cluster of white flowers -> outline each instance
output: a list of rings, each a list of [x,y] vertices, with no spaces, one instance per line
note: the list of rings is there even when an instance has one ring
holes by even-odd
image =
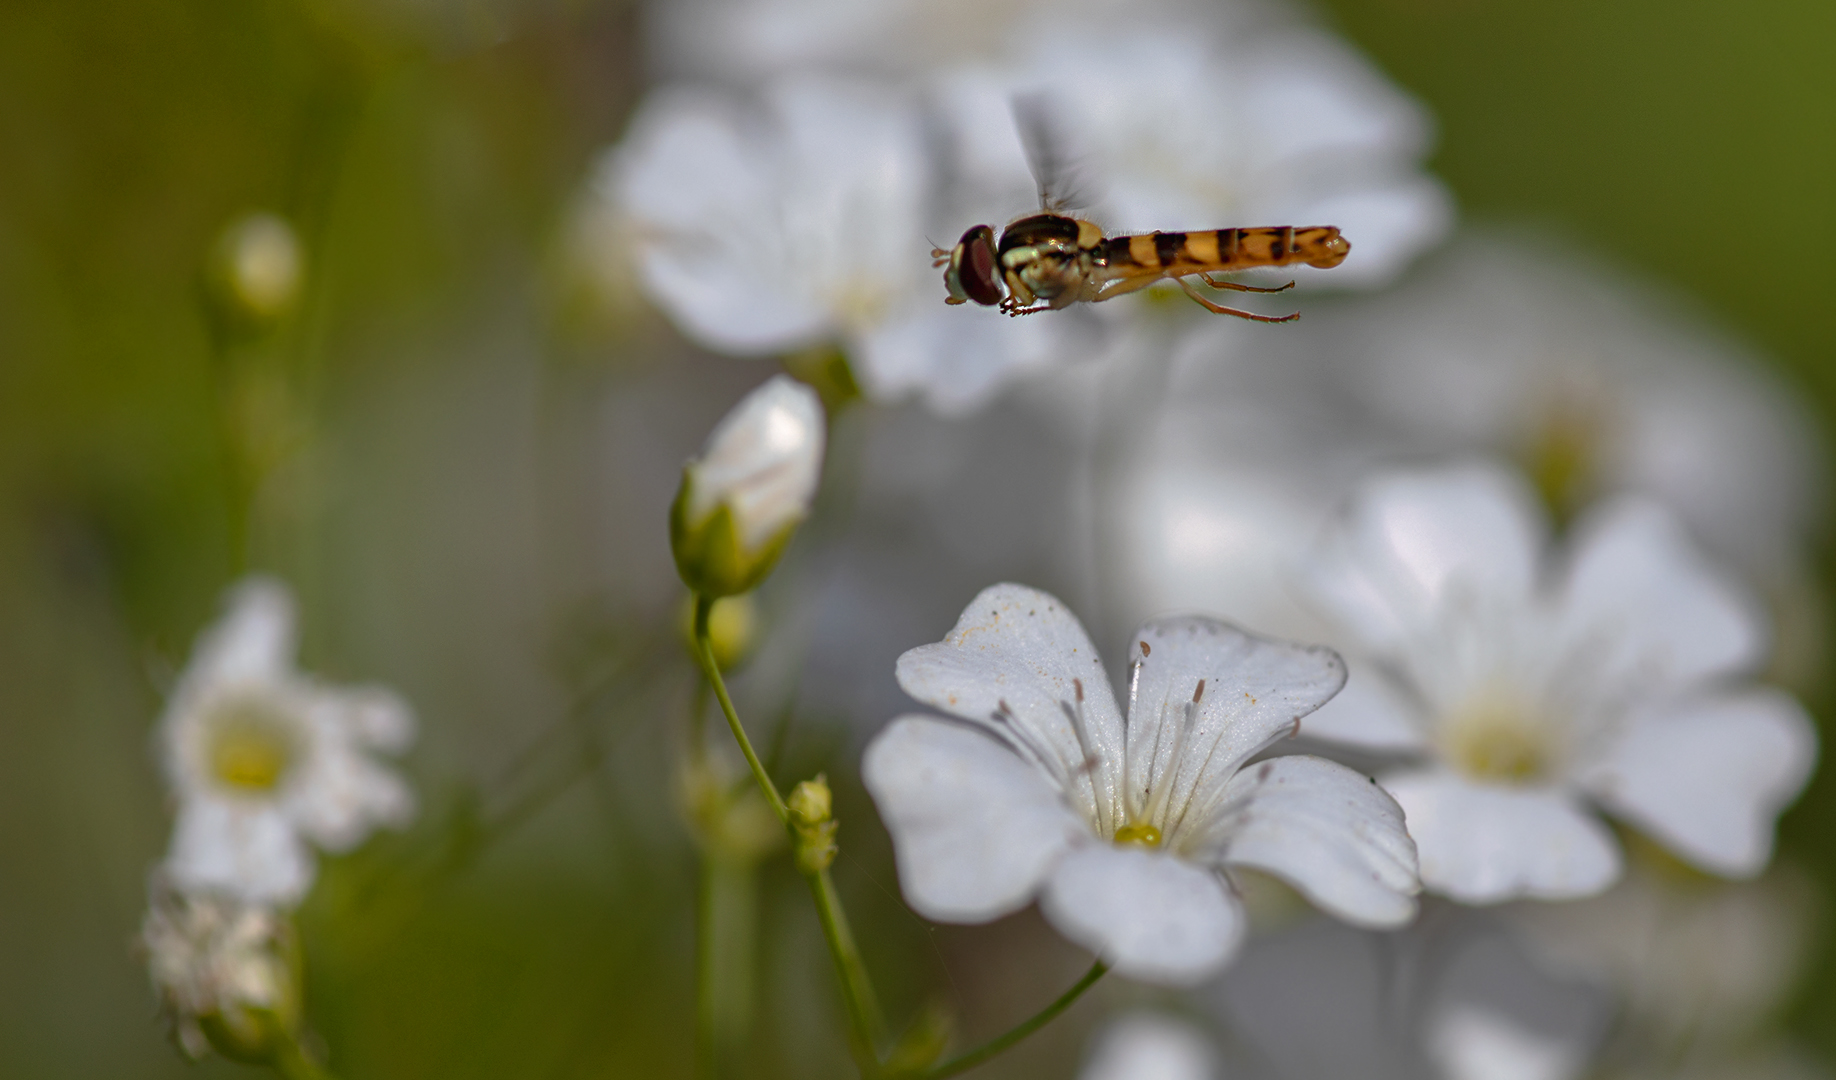
[[[1107,310],[1051,320],[1009,319],[990,309],[951,310],[926,253],[977,223],[999,224],[1039,206],[1011,104],[1020,93],[1047,101],[1077,178],[1094,197],[1093,217],[1121,232],[1268,225],[1337,224],[1353,241],[1352,256],[1330,275],[1302,269],[1308,284],[1370,286],[1386,281],[1443,234],[1451,218],[1449,198],[1418,165],[1430,146],[1430,125],[1419,109],[1340,42],[1260,11],[977,4],[976,18],[1003,26],[989,35],[964,35],[957,5],[719,2],[670,5],[659,17],[665,64],[678,80],[651,92],[596,176],[586,219],[627,239],[644,289],[684,332],[711,350],[747,357],[838,345],[868,396],[885,401],[916,395],[946,415],[973,411],[1021,374],[1104,351],[1105,328],[1127,314]],[[993,48],[922,50],[920,41],[946,39]],[[738,43],[746,58],[708,53]],[[1138,68],[1153,78],[1111,77]]]
[[[1585,945],[1605,927],[1633,925],[1618,947],[1669,924],[1638,901],[1651,851],[1708,880],[1753,880],[1770,866],[1775,819],[1806,785],[1818,750],[1814,727],[1795,698],[1760,681],[1803,570],[1817,487],[1816,441],[1795,403],[1722,338],[1572,255],[1502,237],[1468,238],[1402,281],[1452,224],[1449,197],[1420,167],[1433,135],[1425,115],[1341,43],[1266,6],[1113,3],[695,0],[658,9],[651,44],[666,85],[651,93],[593,181],[599,214],[618,221],[644,291],[686,335],[713,351],[752,357],[839,348],[871,400],[917,397],[950,419],[974,412],[1020,376],[1102,354],[1119,369],[1169,347],[1168,383],[1089,481],[1097,598],[1127,659],[1112,672],[1064,601],[1016,584],[983,589],[944,639],[899,657],[898,686],[942,715],[899,715],[866,746],[862,777],[892,837],[905,899],[927,919],[983,924],[1028,907],[1123,976],[1189,987],[1237,964],[1196,1011],[1232,1034],[1220,1042],[1162,1014],[1131,1017],[1097,1043],[1085,1076],[1581,1077],[1594,1067],[1635,1076],[1607,1022],[1616,1002],[1666,993],[1627,975],[1666,967]],[[1014,101],[1042,101],[1092,217],[1115,233],[1283,223],[1340,225],[1354,246],[1342,268],[1297,274],[1304,287],[1363,291],[1310,305],[1305,328],[1279,331],[1199,319],[1177,324],[1143,301],[1017,321],[973,306],[947,307],[925,250],[1038,206]],[[1260,872],[1338,919],[1257,937],[1242,895]],[[1720,1006],[1680,977],[1664,984],[1689,1002],[1643,1023],[1679,1046]],[[1090,426],[1089,399],[1039,394],[1027,405],[1065,428]],[[1287,645],[1209,616],[1212,612],[1299,641]],[[1715,904],[1758,885],[1723,884]]]

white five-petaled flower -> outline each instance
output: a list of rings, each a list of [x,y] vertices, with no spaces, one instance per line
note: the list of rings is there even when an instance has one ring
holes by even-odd
[[[412,715],[396,694],[377,688],[334,689],[294,669],[294,613],[290,593],[277,581],[255,577],[233,590],[225,616],[202,636],[169,701],[158,732],[164,769],[178,801],[178,817],[164,872],[176,887],[186,892],[216,891],[251,902],[290,905],[303,897],[316,873],[310,844],[334,852],[352,849],[377,825],[400,825],[411,817],[415,802],[405,783],[372,759],[367,751],[400,752],[412,739]]]
[[[910,96],[869,81],[804,76],[776,80],[751,102],[709,91],[660,89],[641,107],[622,143],[610,155],[600,187],[628,224],[646,292],[686,334],[716,352],[759,357],[824,345],[843,347],[864,390],[879,401],[917,394],[942,413],[961,413],[980,406],[1013,375],[1048,364],[1064,347],[1062,325],[1008,318],[990,309],[947,308],[941,274],[932,266],[924,216],[932,198],[933,165],[921,113]]]
[[[1643,501],[1623,500],[1593,510],[1573,527],[1561,562],[1550,562],[1546,522],[1528,490],[1513,475],[1481,465],[1381,477],[1369,484],[1317,551],[1309,581],[1313,594],[1359,644],[1348,690],[1309,725],[1310,734],[1419,754],[1421,763],[1384,775],[1385,784],[1407,812],[1427,887],[1470,903],[1519,897],[1570,898],[1600,892],[1621,874],[1620,848],[1591,807],[1605,808],[1702,868],[1734,878],[1756,874],[1771,856],[1773,818],[1805,784],[1815,752],[1814,731],[1796,700],[1774,690],[1731,685],[1762,653],[1763,626],[1745,597],[1712,573],[1668,513]]]
[[[876,737],[865,754],[864,779],[892,835],[905,897],[922,916],[952,922],[984,922],[1022,908],[1038,896],[1047,919],[1125,976],[1170,983],[1196,983],[1229,961],[1244,934],[1244,913],[1223,870],[1240,864],[1280,875],[1333,914],[1370,926],[1398,925],[1414,915],[1415,855],[1396,804],[1370,778],[1312,756],[1279,757],[1245,768],[1254,756],[1285,736],[1343,685],[1344,667],[1332,650],[1260,639],[1218,621],[1193,617],[1149,621],[1131,642],[1128,718],[1124,721],[1100,659],[1076,618],[1051,595],[1016,585],[996,585],[978,595],[943,642],[911,650],[897,664],[898,679],[907,693],[966,722],[921,715],[902,716]]]

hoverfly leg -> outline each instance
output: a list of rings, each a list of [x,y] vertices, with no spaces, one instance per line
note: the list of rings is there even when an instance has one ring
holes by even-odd
[[[1282,286],[1274,288],[1256,287],[1212,277],[1210,273],[1201,273],[1197,275],[1209,286],[1219,289],[1252,293],[1269,294],[1282,292],[1295,287],[1296,282],[1292,280]]]
[[[1294,321],[1300,317],[1298,312],[1279,317],[1256,314],[1218,305],[1204,297],[1185,277],[1177,279],[1181,287],[1192,299],[1213,313],[1230,315],[1253,321],[1267,323],[1284,323]]]

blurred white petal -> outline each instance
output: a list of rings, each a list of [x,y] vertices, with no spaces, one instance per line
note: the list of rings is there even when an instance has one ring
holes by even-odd
[[[1419,856],[1423,885],[1465,903],[1492,903],[1520,896],[1568,900],[1605,890],[1619,876],[1622,856],[1610,832],[1573,797],[1559,790],[1522,788],[1476,783],[1446,772],[1419,772],[1384,778],[1384,785],[1402,807]]]
[[[1589,786],[1608,807],[1694,863],[1726,877],[1750,877],[1764,869],[1772,853],[1774,822],[1779,812],[1795,798],[1809,779],[1817,753],[1816,729],[1796,699],[1775,691],[1758,689],[1652,707],[1636,716],[1609,756],[1588,778]]]
[[[1751,668],[1764,654],[1764,626],[1752,602],[1720,578],[1690,544],[1675,520],[1647,501],[1624,500],[1592,510],[1572,531],[1573,560],[1561,585],[1557,633],[1589,642],[1589,662],[1603,678],[1636,681],[1642,695],[1654,697]]]

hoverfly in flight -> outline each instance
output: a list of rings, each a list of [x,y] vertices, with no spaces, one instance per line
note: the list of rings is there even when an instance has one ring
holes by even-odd
[[[1251,293],[1277,293],[1293,287],[1293,281],[1277,288],[1258,288],[1212,276],[1253,268],[1304,264],[1325,270],[1341,264],[1351,247],[1336,226],[1225,228],[1196,232],[1157,232],[1109,237],[1095,224],[1066,212],[1085,204],[1068,185],[1068,163],[1057,148],[1041,98],[1016,96],[1013,106],[1028,164],[1039,187],[1041,211],[1011,220],[997,239],[990,225],[976,225],[966,231],[952,250],[933,249],[934,266],[945,268],[946,304],[956,305],[971,301],[1015,316],[1065,308],[1078,301],[1099,302],[1142,289],[1163,279],[1175,281],[1191,298],[1211,312],[1276,324],[1298,319],[1298,312],[1277,318],[1218,305],[1201,294],[1191,280],[1196,277],[1213,288]]]

